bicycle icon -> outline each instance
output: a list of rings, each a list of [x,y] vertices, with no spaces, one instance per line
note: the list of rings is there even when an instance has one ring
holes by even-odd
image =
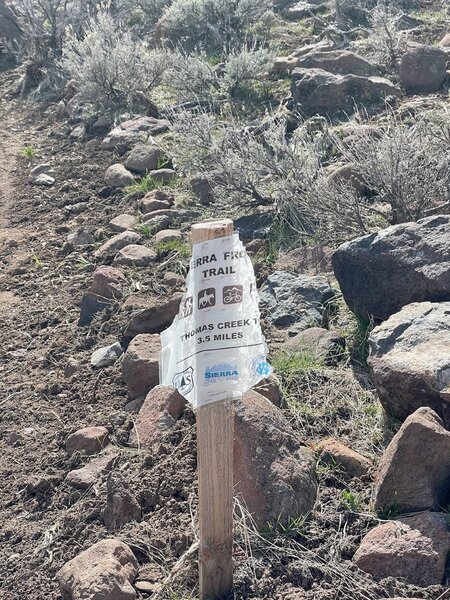
[[[224,286],[223,291],[223,304],[231,304],[238,303],[242,302],[243,292],[243,285],[236,285],[234,286]]]

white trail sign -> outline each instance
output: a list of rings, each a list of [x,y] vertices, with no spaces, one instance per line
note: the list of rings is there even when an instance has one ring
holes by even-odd
[[[171,326],[161,334],[162,347],[160,380],[163,385],[176,386],[179,391],[195,408],[216,401],[239,397],[259,381],[269,376],[271,369],[266,358],[267,348],[260,326],[259,298],[252,264],[238,235],[238,233],[194,244],[190,269],[187,279],[187,290],[181,301],[179,312]]]

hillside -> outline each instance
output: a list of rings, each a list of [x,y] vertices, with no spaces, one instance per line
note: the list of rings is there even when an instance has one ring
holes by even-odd
[[[115,0],[108,3],[49,0],[0,0],[0,550],[0,598],[6,600],[160,600],[198,598],[198,515],[196,414],[174,387],[159,386],[160,335],[179,313],[191,256],[191,225],[207,219],[231,218],[253,262],[261,301],[262,325],[274,374],[234,404],[235,537],[233,550],[235,598],[286,600],[444,600],[450,597],[448,578],[450,477],[450,8],[447,0]]]

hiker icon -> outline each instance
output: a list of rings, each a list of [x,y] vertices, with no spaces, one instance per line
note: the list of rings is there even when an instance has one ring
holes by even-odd
[[[193,296],[189,296],[182,300],[181,305],[181,318],[185,318],[192,314],[193,310]]]
[[[198,293],[198,309],[208,308],[216,305],[216,292],[215,288],[208,288],[203,290]]]
[[[239,303],[242,301],[243,291],[243,285],[235,285],[233,286],[224,286],[223,291],[223,300],[224,304],[228,304]]]

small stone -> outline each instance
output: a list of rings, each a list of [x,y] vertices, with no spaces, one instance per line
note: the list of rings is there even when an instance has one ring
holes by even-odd
[[[344,470],[346,474],[352,477],[359,477],[365,475],[372,466],[371,461],[359,453],[349,448],[334,438],[330,438],[320,442],[316,448],[320,455],[321,461],[325,464],[336,465]]]
[[[70,455],[77,451],[89,455],[95,454],[99,452],[108,444],[109,438],[109,432],[104,426],[92,426],[80,429],[67,437],[66,444],[66,452]]]
[[[117,452],[110,451],[96,458],[92,459],[84,466],[78,469],[69,472],[66,477],[66,483],[75,489],[86,490],[97,482],[103,473],[111,469],[116,460],[118,455]]]
[[[92,353],[90,362],[93,367],[99,368],[109,366],[115,363],[118,358],[123,354],[123,350],[119,342],[117,342],[109,346],[103,347],[98,349]]]
[[[279,383],[277,379],[272,375],[257,384],[252,388],[255,392],[257,392],[269,400],[273,404],[279,408],[283,407],[285,403],[283,398],[283,394]]]
[[[106,172],[104,178],[106,184],[112,187],[117,188],[121,188],[125,187],[129,185],[134,182],[134,177],[132,173],[125,168],[122,164],[118,163],[109,167]]]
[[[94,122],[92,126],[94,130],[100,130],[107,129],[112,126],[113,122],[112,122],[111,118],[105,115],[102,115]]]
[[[58,582],[63,600],[133,600],[137,597],[132,584],[138,572],[138,563],[131,549],[124,543],[115,539],[104,539],[83,551],[74,558],[66,563],[55,575]]]
[[[33,183],[36,185],[41,186],[46,186],[48,187],[53,186],[56,180],[52,177],[49,175],[45,174],[41,174],[39,175],[33,179]]]
[[[145,398],[146,397],[138,397],[128,402],[124,407],[124,411],[130,413],[138,413],[144,402]]]
[[[115,265],[145,267],[149,265],[157,259],[157,253],[153,250],[141,245],[131,244],[120,250],[113,260]]]
[[[81,231],[72,233],[67,236],[67,242],[75,247],[82,246],[91,245],[95,243],[95,239],[91,233],[84,231]]]
[[[148,174],[154,181],[166,184],[172,181],[176,177],[176,173],[173,169],[165,168],[150,171]]]
[[[164,160],[164,156],[162,152],[158,147],[145,144],[136,144],[124,162],[124,166],[130,170],[142,174],[158,169],[158,164]]]
[[[43,174],[51,175],[54,174],[54,170],[49,163],[43,163],[36,166],[32,169],[31,168],[30,174],[29,176],[31,180],[33,180],[40,175]]]
[[[141,521],[142,515],[141,508],[130,488],[129,484],[123,475],[117,471],[112,471],[108,476],[106,485],[107,493],[107,499],[106,506],[103,512],[103,520],[106,526],[110,530],[117,530],[127,523],[134,521]]]
[[[170,215],[165,214],[161,214],[155,215],[154,213],[150,213],[150,215],[146,215],[146,217],[152,217],[143,221],[143,225],[147,228],[149,234],[153,235],[162,230],[170,226],[171,220]],[[167,211],[171,213],[173,212],[173,216],[177,216],[176,215],[175,211]]]
[[[140,446],[146,448],[151,448],[153,444],[161,440],[162,435],[172,427],[183,412],[187,402],[185,398],[179,394],[176,388],[165,386],[157,385],[147,395],[138,415],[134,428],[131,430],[129,442],[131,446]]]
[[[105,257],[114,255],[122,249],[128,245],[133,244],[137,244],[142,238],[142,236],[134,232],[130,231],[125,231],[115,235],[102,245],[98,249],[95,253],[95,257]]]
[[[128,392],[131,399],[146,395],[150,389],[159,384],[159,353],[161,348],[160,337],[158,334],[142,334],[136,336],[131,342],[124,356],[122,363],[122,376],[127,386]]]
[[[119,299],[123,297],[124,290],[128,284],[126,277],[121,270],[110,266],[102,265],[95,270],[91,287],[91,291],[97,295],[109,299]]]
[[[165,209],[170,209],[174,203],[174,199],[173,195],[163,190],[154,190],[147,193],[142,199],[139,204],[139,208],[143,214],[147,214],[156,210]]]
[[[143,581],[137,581],[134,585],[137,590],[143,593],[149,594],[153,594],[155,592],[161,587],[161,584],[153,582],[145,581],[141,580]]]
[[[137,218],[132,215],[124,213],[114,218],[109,222],[109,226],[111,230],[118,232],[123,232],[128,230],[132,230],[137,224]]]
[[[166,229],[160,231],[155,234],[154,239],[155,243],[167,242],[182,239],[182,235],[181,231],[172,229]]]

